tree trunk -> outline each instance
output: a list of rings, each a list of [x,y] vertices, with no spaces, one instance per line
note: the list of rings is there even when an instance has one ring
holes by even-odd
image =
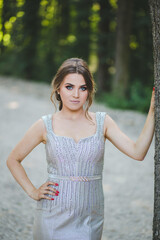
[[[25,1],[24,7],[24,11],[25,13],[22,20],[23,22],[23,41],[24,47],[22,53],[22,58],[23,60],[25,77],[28,79],[34,78],[35,64],[36,58],[37,44],[39,40],[38,35],[39,35],[40,27],[39,8],[39,7],[41,0],[36,0],[34,1]]]
[[[131,27],[131,22],[132,10],[133,0],[127,1],[129,0],[119,0],[118,2],[117,23],[117,28],[116,47],[116,51],[115,64],[116,72],[115,77],[113,81],[113,87],[112,89],[115,94],[120,97],[125,97],[128,86],[129,80],[129,62],[130,54],[129,43],[129,39]]]
[[[109,89],[109,84],[108,77],[109,79],[108,67],[109,67],[106,60],[108,53],[109,49],[108,48],[108,37],[109,29],[110,11],[110,6],[109,1],[99,0],[98,2],[100,5],[100,18],[99,27],[98,38],[99,36],[98,43],[98,70],[97,74],[98,84],[98,91],[100,94],[102,90],[105,91],[105,90],[108,91]]]
[[[90,45],[90,22],[89,18],[92,4],[92,1],[90,0],[80,1],[74,1],[75,6],[77,13],[76,18],[75,16],[76,27],[75,34],[77,39],[73,48],[74,56],[77,57],[83,58],[84,60],[88,62],[89,61]]]
[[[153,45],[154,68],[155,94],[155,158],[154,156],[155,161],[154,170],[155,174],[154,181],[154,207],[153,228],[153,240],[159,240],[160,238],[160,103],[160,72],[160,0],[149,0],[150,7],[151,13],[152,25]]]

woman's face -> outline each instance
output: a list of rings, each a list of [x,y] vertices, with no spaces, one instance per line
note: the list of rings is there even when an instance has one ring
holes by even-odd
[[[63,107],[66,107],[72,109],[77,109],[83,107],[86,101],[88,96],[88,92],[86,84],[84,78],[81,74],[73,73],[66,75],[61,84],[58,93],[60,94],[62,102],[63,102]]]

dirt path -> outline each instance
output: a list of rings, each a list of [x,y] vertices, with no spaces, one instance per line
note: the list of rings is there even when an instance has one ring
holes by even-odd
[[[29,198],[21,188],[15,181],[9,171],[5,163],[10,152],[22,137],[30,126],[43,115],[54,112],[54,105],[49,101],[50,93],[50,89],[48,85],[44,84],[31,83],[13,79],[0,77],[0,103],[1,101],[0,116],[1,121],[0,128],[0,150],[1,154],[0,181],[0,203],[0,240],[32,240],[32,228],[34,213],[35,201]],[[140,162],[132,159],[119,152],[110,142],[106,141],[105,150],[104,170],[103,175],[103,186],[105,198],[105,216],[103,240],[151,240],[152,236],[153,200],[154,156],[154,139],[152,144],[144,161]],[[106,111],[116,122],[125,133],[135,141],[142,130],[146,117],[147,116],[133,111],[127,111],[113,110],[101,105],[94,103],[89,111]],[[46,177],[45,145],[42,143],[35,148],[26,158],[22,163],[28,175],[35,186],[39,186],[45,181]]]

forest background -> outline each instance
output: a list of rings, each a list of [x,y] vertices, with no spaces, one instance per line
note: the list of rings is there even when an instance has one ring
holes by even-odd
[[[102,102],[113,108],[132,109],[144,112],[148,112],[154,79],[153,71],[152,40],[152,30],[149,6],[148,1],[142,0],[75,0],[8,0],[0,0],[0,75],[4,75],[27,79],[27,81],[34,81],[50,83],[58,68],[66,58],[77,57],[86,60],[93,75],[97,86],[97,91],[94,100]]]

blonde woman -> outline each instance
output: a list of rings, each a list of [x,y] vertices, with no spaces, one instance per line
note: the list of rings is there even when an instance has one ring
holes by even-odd
[[[102,235],[104,216],[104,198],[102,182],[105,142],[106,138],[110,141],[122,152],[135,160],[141,161],[144,159],[152,140],[154,132],[154,89],[152,95],[151,102],[147,118],[143,129],[139,137],[136,142],[133,141],[123,133],[109,115],[105,112],[89,112],[88,110],[92,103],[95,91],[95,84],[93,78],[85,61],[78,58],[72,58],[66,60],[59,69],[52,82],[53,90],[50,97],[53,103],[59,100],[59,111],[52,114],[44,115],[34,123],[26,133],[22,139],[15,147],[9,155],[7,161],[7,165],[15,179],[29,196],[37,202],[36,212],[34,220],[33,235],[34,240],[100,240]],[[30,181],[21,163],[30,152],[40,143],[44,143],[46,151],[46,158],[48,165],[48,178],[45,183],[37,189]]]

